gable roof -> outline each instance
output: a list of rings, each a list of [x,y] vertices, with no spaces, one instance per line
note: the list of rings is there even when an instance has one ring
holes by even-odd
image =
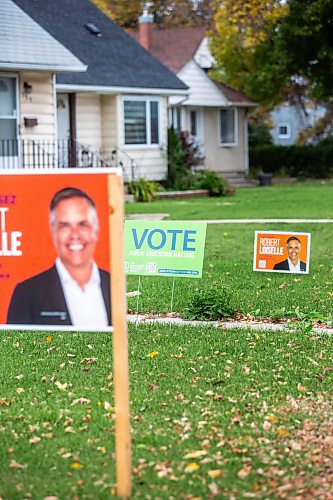
[[[241,92],[230,87],[216,80],[217,79],[210,78],[218,89],[222,92],[229,102],[235,105],[244,106],[257,106],[257,103]]]
[[[193,58],[199,46],[205,35],[205,28],[201,27],[170,28],[168,29],[159,29],[154,26],[151,32],[151,43],[149,51],[171,70],[173,73],[177,74],[182,67],[190,60]],[[139,32],[133,32],[132,36],[139,42]]]
[[[150,52],[156,57],[172,71],[176,74],[180,74],[183,79],[183,74],[181,70],[191,61],[195,61],[197,65],[213,83],[218,90],[226,99],[231,104],[241,106],[256,106],[256,103],[244,94],[227,86],[213,78],[210,77],[197,61],[198,50],[205,39],[205,33],[206,31],[204,27],[187,27],[179,28],[159,29],[153,25],[150,34]],[[138,31],[131,34],[136,40],[140,41],[140,35]],[[186,83],[191,87],[189,81]]]
[[[39,24],[88,66],[87,72],[81,74],[57,75],[57,84],[79,87],[84,86],[88,88],[115,88],[162,89],[166,91],[185,91],[187,86],[124,31],[108,18],[88,0],[13,0]],[[92,33],[85,25],[94,24],[100,32],[100,36]]]
[[[1,0],[0,5],[0,69],[31,70],[39,70],[56,72],[68,71],[73,72],[86,70],[86,66],[60,43],[44,30],[22,10],[10,0]]]

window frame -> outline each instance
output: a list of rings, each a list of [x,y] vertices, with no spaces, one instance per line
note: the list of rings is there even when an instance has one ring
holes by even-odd
[[[122,96],[122,119],[123,123],[122,128],[122,147],[131,149],[144,148],[148,147],[151,148],[159,148],[161,140],[161,115],[162,105],[161,98],[157,96],[136,96],[132,95],[130,96]],[[126,143],[125,116],[125,101],[140,102],[145,102],[146,122],[145,132],[146,134],[146,142],[140,143]],[[151,103],[156,101],[158,114],[157,123],[158,129],[157,133],[158,137],[158,142],[151,142],[152,138],[152,134],[151,121],[152,117],[151,112]]]
[[[283,122],[279,122],[277,126],[277,133],[278,139],[290,139],[291,137],[291,127],[290,123]],[[280,128],[283,128],[281,127],[285,127],[287,131],[285,134],[281,133],[280,132]]]
[[[182,110],[180,106],[170,106],[168,112],[168,124],[169,128],[173,128],[176,132],[181,132],[182,128]]]
[[[228,108],[220,108],[218,112],[218,122],[219,146],[222,147],[234,147],[238,146],[238,109],[235,107],[232,107]],[[231,142],[222,142],[222,131],[221,120],[222,112],[223,112],[226,111],[233,112],[234,116],[234,128],[233,132],[234,140]]]

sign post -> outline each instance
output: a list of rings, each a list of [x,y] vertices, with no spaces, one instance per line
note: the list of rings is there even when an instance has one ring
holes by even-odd
[[[110,241],[111,273],[112,278],[111,293],[113,336],[114,395],[115,405],[116,480],[117,484],[117,495],[126,498],[131,495],[131,455],[130,432],[129,393],[128,354],[128,345],[126,319],[127,308],[126,303],[126,287],[124,269],[124,255],[123,232],[124,218],[123,179],[117,175],[109,175],[108,184],[109,200],[112,200],[110,207],[109,235]]]

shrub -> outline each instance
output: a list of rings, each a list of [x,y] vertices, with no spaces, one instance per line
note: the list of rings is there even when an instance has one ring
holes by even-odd
[[[181,184],[189,175],[189,170],[188,166],[185,161],[185,152],[182,146],[181,140],[179,134],[171,127],[168,131],[168,173],[167,177],[166,186],[175,189],[180,189]]]
[[[222,287],[205,290],[200,290],[197,294],[193,296],[187,309],[186,316],[192,320],[219,320],[226,317],[235,317],[235,312],[230,303],[230,298],[227,290]]]
[[[194,137],[187,132],[176,132],[172,127],[168,131],[168,173],[166,185],[167,187],[178,190],[191,189],[192,173],[195,168],[203,163],[203,156],[201,155],[199,146]]]
[[[192,178],[192,185],[193,189],[207,189],[210,196],[221,196],[226,194],[228,187],[227,181],[221,177],[215,172],[210,170],[203,170],[195,173]]]
[[[325,178],[333,175],[333,164],[332,160],[333,154],[333,139],[326,139],[315,145],[303,145],[281,146],[272,145],[258,146],[250,149],[250,166],[251,170],[261,170],[264,172],[276,174],[284,170],[289,176],[300,177]]]
[[[140,178],[130,182],[128,186],[129,193],[134,195],[136,201],[141,202],[151,202],[154,197],[154,193],[159,190],[158,186],[154,181],[150,181],[144,178]]]
[[[270,131],[269,126],[265,123],[253,123],[249,122],[248,127],[248,137],[249,147],[261,146],[264,145],[273,144],[273,140]]]

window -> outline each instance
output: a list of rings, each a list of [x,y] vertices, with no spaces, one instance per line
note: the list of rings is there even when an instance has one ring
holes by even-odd
[[[223,146],[237,146],[237,109],[224,109],[220,111],[220,144]]]
[[[126,98],[124,101],[124,141],[126,145],[140,145],[159,144],[159,129],[160,101],[152,99]]]
[[[180,132],[181,130],[181,108],[179,107],[172,107],[170,108],[169,109],[169,126],[174,128],[175,131]]]
[[[190,132],[192,136],[197,136],[197,115],[196,111],[192,110],[190,112]]]
[[[291,129],[290,124],[286,123],[281,123],[279,124],[278,125],[278,138],[283,139],[289,139],[291,135]]]

